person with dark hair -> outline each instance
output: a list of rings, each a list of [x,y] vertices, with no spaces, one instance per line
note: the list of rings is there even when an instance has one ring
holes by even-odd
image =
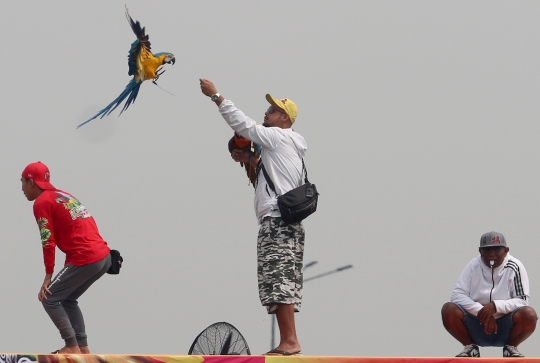
[[[457,282],[451,297],[451,302],[444,304],[441,312],[444,326],[451,335],[464,345],[464,350],[456,357],[480,357],[479,346],[488,346],[503,347],[503,357],[524,357],[517,348],[519,344],[526,340],[535,330],[537,319],[537,315],[534,309],[529,306],[529,280],[524,265],[517,259],[509,254],[504,235],[496,232],[489,232],[481,235],[479,250],[480,254],[471,260],[465,268]]]
[[[86,290],[108,270],[111,265],[110,249],[99,233],[94,219],[84,206],[70,194],[54,187],[50,182],[50,172],[46,165],[38,161],[27,166],[22,173],[21,181],[23,193],[29,201],[34,201],[33,210],[40,231],[45,267],[45,277],[38,294],[38,298],[65,341],[65,346],[54,353],[90,354],[83,316],[77,300]],[[65,265],[53,279],[56,246],[66,254]]]

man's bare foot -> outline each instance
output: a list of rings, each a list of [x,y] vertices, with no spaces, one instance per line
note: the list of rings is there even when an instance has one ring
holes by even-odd
[[[79,346],[81,353],[82,354],[90,354],[90,350],[89,350],[88,346]]]
[[[81,350],[80,350],[79,346],[72,346],[68,347],[66,346],[61,349],[60,348],[59,354],[81,354]]]

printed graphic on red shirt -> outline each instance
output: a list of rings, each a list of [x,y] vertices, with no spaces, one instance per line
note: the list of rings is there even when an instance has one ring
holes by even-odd
[[[37,224],[40,231],[46,274],[54,273],[56,247],[66,255],[65,264],[71,264],[77,266],[81,266],[99,261],[109,254],[110,250],[107,244],[100,235],[96,224],[92,216],[79,200],[68,193],[57,189],[52,190],[46,190],[35,200],[33,208]]]
[[[62,203],[67,210],[69,210],[72,219],[74,220],[78,218],[88,218],[92,216],[85,207],[75,198],[68,194],[57,191],[56,193],[60,195],[55,198],[57,203]]]
[[[40,234],[43,248],[49,245],[48,241],[51,235],[51,231],[47,228],[48,220],[45,218],[39,218],[37,222],[40,229]]]

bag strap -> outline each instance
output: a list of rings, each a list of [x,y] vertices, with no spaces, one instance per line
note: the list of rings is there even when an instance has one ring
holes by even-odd
[[[270,178],[265,168],[261,158],[258,165],[257,166],[257,174],[258,176],[260,170],[263,170],[262,171],[267,182],[267,183],[273,192],[277,195],[273,181]],[[303,158],[302,159],[302,175],[305,171],[305,183],[309,183],[307,175],[307,169],[305,168],[305,164]]]
[[[262,169],[262,171],[267,182],[267,183],[273,192],[277,195],[274,184],[270,178],[262,162],[262,160],[260,160],[258,167],[260,166],[260,169]]]
[[[270,178],[266,170],[262,161],[262,154],[256,169],[256,173],[257,177],[259,175],[259,171],[262,169],[265,178],[272,191],[277,195],[274,184]],[[302,162],[302,175],[305,173],[304,183],[309,183],[308,177],[307,174],[307,169],[305,166],[304,160],[305,159],[301,158]],[[292,139],[291,137],[291,141],[297,150],[298,157],[299,155],[299,151],[296,145]]]
[[[305,171],[305,177],[304,181],[305,183],[309,183],[307,175],[307,168],[305,166],[303,157],[302,159],[301,157],[302,161],[302,175]],[[300,154],[298,148],[295,143],[291,136],[290,138],[292,142],[295,147],[297,151],[298,156],[300,157]]]
[[[304,159],[302,157],[302,161],[303,171],[305,174],[305,180],[304,178],[305,183],[309,183],[308,177],[307,174],[307,168],[306,168],[304,163]]]

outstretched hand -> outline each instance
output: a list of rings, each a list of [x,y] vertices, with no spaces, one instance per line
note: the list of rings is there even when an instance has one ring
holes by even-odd
[[[210,81],[206,79],[200,78],[199,80],[202,93],[209,97],[217,93],[218,93],[216,88],[214,84]]]

